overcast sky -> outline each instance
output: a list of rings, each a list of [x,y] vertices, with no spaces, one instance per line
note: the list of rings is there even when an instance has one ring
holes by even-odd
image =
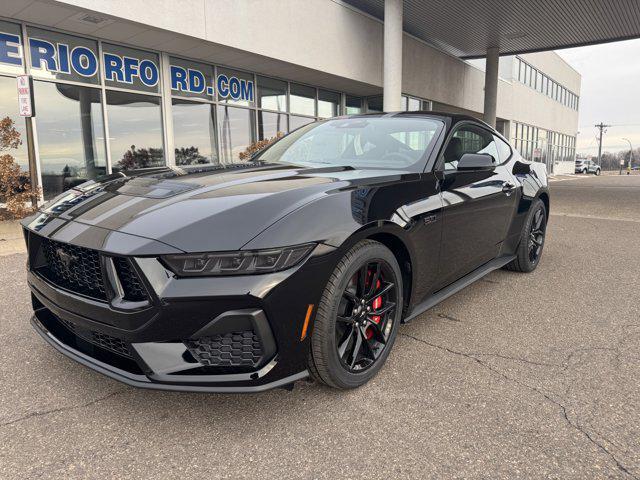
[[[640,40],[627,41],[556,51],[582,75],[582,83],[580,95],[579,122],[579,132],[577,146],[578,153],[597,154],[597,145],[595,124],[602,122],[613,126],[608,128],[603,140],[603,151],[617,151],[630,148],[623,137],[630,139],[634,148],[640,147]]]

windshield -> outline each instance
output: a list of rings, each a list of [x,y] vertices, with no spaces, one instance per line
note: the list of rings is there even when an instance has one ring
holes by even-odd
[[[322,166],[331,165],[350,166],[358,168],[404,169],[420,162],[425,152],[434,140],[444,124],[437,119],[409,117],[352,117],[352,118],[329,120],[308,125],[291,133],[257,156],[254,160],[258,161],[305,165],[315,165]]]

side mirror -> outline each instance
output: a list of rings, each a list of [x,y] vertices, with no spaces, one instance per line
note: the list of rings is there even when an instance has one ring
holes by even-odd
[[[495,168],[496,164],[494,157],[489,154],[479,154],[467,153],[462,156],[457,165],[457,171],[483,171],[492,170]]]
[[[525,175],[531,173],[531,164],[518,161],[517,160],[514,164],[512,172],[515,175]]]

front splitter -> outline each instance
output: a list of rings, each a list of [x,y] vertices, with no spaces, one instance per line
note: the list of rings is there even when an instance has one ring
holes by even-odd
[[[213,393],[257,393],[291,384],[296,381],[304,379],[309,376],[308,370],[268,383],[254,386],[213,386],[170,384],[153,382],[144,375],[137,375],[117,368],[93,358],[68,346],[53,335],[34,315],[31,320],[32,325],[42,338],[62,354],[99,373],[133,387],[156,390],[190,392]]]

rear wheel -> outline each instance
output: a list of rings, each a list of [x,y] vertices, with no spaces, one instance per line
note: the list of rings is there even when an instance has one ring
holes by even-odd
[[[532,272],[537,266],[542,254],[546,234],[547,216],[545,205],[540,199],[536,199],[531,206],[529,213],[523,227],[521,234],[520,243],[514,260],[504,267],[509,270],[523,272]]]
[[[388,356],[397,335],[397,329],[400,322],[403,304],[401,271],[393,253],[382,244],[368,239],[355,245],[341,260],[331,276],[318,306],[311,342],[309,365],[312,375],[318,380],[332,387],[344,389],[358,387],[370,380],[380,369]]]

